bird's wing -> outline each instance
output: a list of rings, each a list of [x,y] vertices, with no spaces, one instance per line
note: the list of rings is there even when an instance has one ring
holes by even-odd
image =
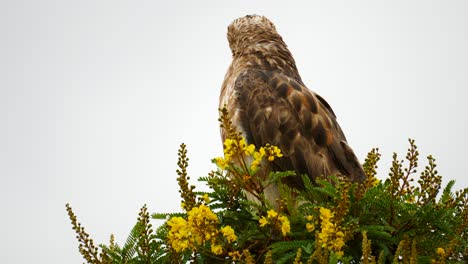
[[[279,71],[269,71],[254,69],[247,69],[237,77],[234,88],[237,95],[237,109],[240,115],[239,121],[243,131],[246,135],[248,142],[257,145],[271,144],[277,146],[282,150],[284,157],[273,161],[277,170],[294,170],[299,173],[309,175],[313,180],[318,176],[328,176],[332,174],[343,174],[360,181],[365,177],[361,167],[351,148],[347,145],[345,137],[336,120],[335,115],[326,101],[295,80],[286,76]],[[295,180],[291,184],[300,185],[299,176]]]

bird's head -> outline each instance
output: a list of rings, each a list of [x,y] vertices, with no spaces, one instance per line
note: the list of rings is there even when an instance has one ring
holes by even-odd
[[[250,48],[255,48],[255,45],[262,44],[266,44],[270,42],[279,41],[283,43],[281,36],[277,32],[274,24],[269,19],[264,16],[256,15],[248,15],[234,20],[228,27],[228,31],[227,36],[233,56],[235,56],[244,52]]]

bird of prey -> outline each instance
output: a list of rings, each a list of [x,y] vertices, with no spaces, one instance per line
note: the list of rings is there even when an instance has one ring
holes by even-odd
[[[220,108],[226,107],[234,125],[243,135],[249,144],[260,146],[267,144],[278,146],[281,150],[284,156],[273,161],[270,165],[274,171],[295,171],[297,175],[307,174],[312,180],[319,176],[342,175],[356,182],[362,182],[366,177],[362,167],[348,143],[336,119],[335,114],[329,104],[320,96],[307,88],[301,79],[292,56],[281,36],[277,32],[273,23],[264,16],[248,15],[233,21],[228,27],[227,37],[232,54],[232,61],[225,76],[220,95]],[[283,179],[285,183],[292,187],[303,188],[301,176],[292,176]],[[222,130],[223,142],[227,135]]]

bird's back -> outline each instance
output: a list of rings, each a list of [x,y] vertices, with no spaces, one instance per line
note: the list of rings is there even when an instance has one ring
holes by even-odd
[[[249,144],[254,144],[258,146],[269,144],[278,146],[285,156],[274,161],[272,165],[274,170],[288,171],[293,170],[298,174],[306,174],[313,179],[319,176],[342,175],[349,177],[352,181],[363,181],[365,177],[362,167],[351,148],[350,148],[330,106],[323,98],[306,88],[300,77],[291,54],[271,22],[265,18],[245,17],[233,22],[228,29],[228,36],[233,54],[233,60],[224,81],[220,98],[220,107],[226,106],[234,124],[237,128],[246,138]],[[297,187],[302,187],[300,176],[285,178],[287,184]]]

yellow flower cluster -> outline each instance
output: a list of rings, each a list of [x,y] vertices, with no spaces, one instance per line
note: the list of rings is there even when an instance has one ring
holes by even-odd
[[[440,247],[436,249],[436,252],[437,254],[442,256],[445,255],[446,252],[445,251],[443,248]]]
[[[276,158],[282,157],[283,155],[278,147],[267,144],[265,147],[260,147],[257,151],[255,145],[251,144],[247,144],[246,140],[243,137],[239,139],[227,138],[224,143],[224,157],[218,157],[213,160],[216,165],[223,170],[229,167],[234,158],[238,158],[242,159],[245,163],[244,157],[252,157],[248,160],[252,160],[250,165],[250,169],[255,170],[261,166],[261,162],[265,159],[271,162]]]
[[[321,207],[319,211],[320,213],[321,226],[321,230],[318,236],[319,242],[322,247],[335,252],[338,257],[342,257],[344,253],[342,249],[345,244],[344,237],[344,233],[336,225],[333,221],[334,213],[329,209]]]
[[[282,215],[280,215],[274,210],[272,209],[267,212],[267,217],[263,216],[263,217],[259,219],[260,226],[263,227],[270,224],[276,227],[281,230],[281,231],[284,237],[285,236],[290,232],[290,224],[289,220],[286,216]]]
[[[261,147],[259,150],[254,152],[253,155],[253,160],[251,164],[251,169],[255,170],[259,167],[260,167],[262,161],[265,157],[269,162],[275,161],[273,160],[277,157],[282,157],[283,155],[278,147],[267,144],[265,147]]]
[[[236,261],[241,259],[241,255],[239,251],[232,251],[234,252],[230,252],[229,251],[228,256],[232,258],[233,261]]]
[[[221,231],[223,235],[227,240],[229,242],[234,242],[237,238],[233,229],[229,226],[226,226],[221,228]]]
[[[206,203],[204,204],[208,204],[210,202],[210,198],[209,198],[208,194],[203,194],[202,198],[201,196],[202,200]]]
[[[260,168],[261,163],[263,159],[266,155],[266,153],[265,148],[262,147],[258,150],[260,151],[255,151],[253,154],[253,160],[251,164],[251,169],[255,171],[259,166]]]
[[[308,222],[306,224],[306,230],[309,232],[311,232],[315,230],[315,223],[312,221],[314,221],[314,217],[312,215],[308,215],[307,214],[306,219]]]
[[[233,156],[234,156],[238,154],[243,154],[247,156],[251,156],[254,152],[255,151],[255,147],[253,144],[247,145],[245,138],[241,138],[240,140],[233,139],[231,138],[227,138],[224,143],[224,155],[226,160],[231,160]]]
[[[275,157],[281,157],[283,156],[280,149],[278,147],[267,144],[264,148],[267,156],[268,161],[272,162],[273,160],[274,162]]]
[[[368,179],[372,182],[371,183],[372,187],[376,187],[380,182],[380,180],[374,176]]]
[[[233,229],[229,226],[225,226],[218,230],[219,223],[218,218],[207,206],[203,204],[197,207],[193,207],[188,213],[187,220],[181,217],[172,217],[167,223],[170,228],[168,235],[168,240],[173,249],[177,252],[182,252],[188,249],[194,250],[199,247],[210,241],[212,253],[219,255],[223,253],[222,241],[221,236],[222,236],[230,243],[234,242],[237,238]]]
[[[169,227],[170,225],[171,230],[169,231],[168,238],[169,242],[176,252],[181,252],[190,247],[189,243],[191,238],[191,232],[187,229],[188,224],[186,220],[181,217],[172,217],[167,223]]]

